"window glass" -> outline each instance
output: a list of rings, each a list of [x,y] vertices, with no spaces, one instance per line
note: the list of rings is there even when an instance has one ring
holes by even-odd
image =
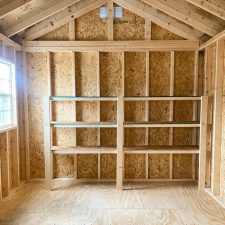
[[[0,61],[0,129],[3,129],[9,126],[17,125],[15,123],[16,113],[16,109],[13,107],[17,104],[15,104],[15,95],[16,91],[14,90],[15,88],[14,66],[14,65],[1,60]]]

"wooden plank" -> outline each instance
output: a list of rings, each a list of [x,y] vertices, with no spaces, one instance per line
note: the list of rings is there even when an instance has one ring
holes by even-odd
[[[205,96],[203,98],[202,96],[201,109],[201,118],[200,137],[200,146],[199,165],[199,182],[198,184],[199,190],[203,190],[205,189],[206,173],[206,157],[207,139],[207,120],[208,102],[208,98],[209,97]]]
[[[100,89],[100,52],[95,53],[97,54],[97,66],[96,73],[97,71],[96,76],[97,76],[96,80],[97,86],[96,90],[97,90],[96,96],[101,96]],[[101,120],[101,108],[99,100],[97,103],[97,121],[100,122]],[[98,155],[98,179],[102,178],[101,177],[101,157],[99,153]],[[98,128],[97,131],[97,145],[100,146],[101,144],[101,137],[100,128]]]
[[[124,125],[123,127],[124,119],[124,103],[123,99],[124,93],[124,86],[125,66],[125,56],[123,51],[122,56],[122,62],[121,75],[122,79],[121,86],[121,91],[118,98],[117,105],[117,165],[116,182],[116,186],[117,190],[122,190],[123,188],[123,182],[124,164],[124,156],[123,152],[124,138]]]
[[[150,92],[149,88],[150,86],[149,82],[150,82],[149,76],[150,64],[149,62],[150,58],[150,54],[148,50],[146,53],[146,81],[145,85],[146,85],[145,95],[148,96],[149,96]],[[151,21],[145,19],[145,40],[151,40]],[[148,171],[149,171],[148,154],[146,154],[145,157],[145,177],[147,180],[149,176]],[[149,122],[149,101],[146,101],[146,103],[145,108],[146,106],[145,115],[145,121]],[[148,145],[149,143],[149,130],[150,129],[146,128],[145,137],[145,145]]]
[[[223,30],[223,31],[213,37],[204,43],[200,45],[202,46],[199,47],[199,51],[201,51],[205,49],[205,48],[210,46],[215,45],[218,40],[222,40],[223,39],[224,41],[225,37],[225,30]]]
[[[151,40],[151,21],[147,19],[145,19],[145,40]]]
[[[168,15],[140,1],[132,0],[114,0],[115,3],[142,17],[149,20],[166,29],[173,33],[174,33],[186,39],[193,40],[197,40],[204,34],[200,32],[199,32],[193,28]]]
[[[112,41],[114,37],[113,29],[114,25],[113,27],[114,19],[114,9],[113,2],[114,1],[110,0],[108,2],[108,17],[107,21],[108,27],[108,40],[111,41]]]
[[[172,97],[174,94],[174,67],[175,69],[174,62],[175,62],[174,59],[175,54],[173,50],[171,53],[170,72],[170,96]],[[173,156],[171,153],[169,156],[169,176],[172,181],[173,178]],[[170,110],[169,119],[172,123],[174,116],[174,102],[172,99],[170,102]],[[171,127],[169,131],[169,144],[172,145],[173,145],[173,127]]]
[[[219,24],[214,22],[212,19],[206,17],[203,13],[199,11],[197,12],[195,11],[196,7],[193,6],[185,2],[186,1],[181,2],[174,0],[166,0],[168,1],[160,0],[143,0],[141,1],[161,11],[177,19],[182,22],[191,26],[202,32],[207,34],[211,36],[213,36],[219,33],[223,28],[224,27],[219,26]]]
[[[24,124],[25,122],[24,127],[25,145],[26,157],[26,180],[29,181],[30,179],[30,158],[29,141],[29,122],[28,105],[28,81],[26,67],[26,52],[23,52],[23,73],[24,83],[23,88],[24,86]]]
[[[20,18],[19,22],[14,24],[12,27],[10,27],[6,30],[5,31],[6,36],[10,37],[20,32],[45,19],[64,9],[65,9],[73,4],[74,4],[80,1],[81,0],[62,0],[64,1],[59,1],[59,2],[49,7],[49,6],[39,11],[38,13],[28,17],[26,16],[23,17],[25,18]]]
[[[149,71],[150,67],[149,62],[149,52],[146,52],[146,88],[145,92],[146,96],[149,96]],[[149,101],[146,101],[145,108],[146,106],[145,115],[145,121],[148,122],[149,120]],[[145,159],[145,174],[147,180],[148,178],[148,166],[149,168],[148,161],[148,154],[146,154]],[[148,145],[149,143],[149,130],[150,129],[146,128],[145,135],[145,144]]]
[[[99,101],[117,101],[117,97],[107,97],[91,96],[78,97],[74,96],[51,96],[50,99],[50,101],[79,101],[83,102],[88,101],[88,102]]]
[[[9,14],[10,13],[11,13],[16,9],[32,1],[33,0],[12,0],[14,1],[9,1],[9,2],[3,5],[0,5],[0,18],[1,18]]]
[[[117,126],[117,124],[116,123],[106,122],[66,122],[52,121],[51,124],[52,127],[68,127],[85,128],[116,128]]]
[[[69,21],[69,40],[75,41],[75,19],[73,19]]]
[[[1,160],[1,164],[2,168],[1,172],[2,186],[2,194],[4,198],[10,194],[10,177],[9,179],[10,173],[10,164],[9,159],[10,161],[9,145],[9,141],[8,132],[1,134],[0,138],[0,142]]]
[[[74,52],[73,51],[71,56],[72,64],[72,77],[73,95],[76,96],[76,53]],[[69,23],[69,40],[75,40],[76,36],[75,38],[75,19],[72,19]],[[77,154],[75,154],[74,157],[74,179],[77,179]],[[74,113],[73,111],[74,116],[74,120],[76,123],[77,119],[77,105],[75,101],[74,104],[74,108],[73,106]],[[75,127],[72,132],[73,132],[73,136],[75,147],[77,144],[77,131]]]
[[[12,155],[12,164],[13,172],[12,183],[13,187],[18,187],[20,183],[20,171],[19,154],[19,133],[18,129],[15,129],[9,132],[9,141],[11,150],[10,151]]]
[[[192,4],[212,14],[224,20],[225,20],[225,3],[223,1],[217,0],[185,0]]]
[[[221,41],[217,41],[216,50],[216,61],[215,82],[215,89],[214,100],[213,121],[213,126],[212,153],[212,192],[215,196],[220,194],[220,176],[221,154],[221,144],[222,122],[222,102],[223,86],[224,64],[224,42],[222,39]]]
[[[141,41],[23,41],[23,50],[27,52],[44,52],[48,51],[55,52],[72,52],[70,51],[86,52],[101,51],[99,52],[130,51],[188,51],[194,51],[198,50],[199,45],[199,41],[179,40],[143,40]]]
[[[24,126],[24,104],[23,85],[24,85],[23,68],[22,62],[23,62],[22,52],[18,51],[15,53],[17,54],[16,65],[16,77],[17,105],[18,120],[19,140],[20,162],[20,170],[21,180],[25,180],[26,178],[26,158],[25,145]]]
[[[21,45],[20,45],[7,37],[4,35],[0,33],[0,41],[2,41],[6,44],[4,45],[15,47],[16,52],[17,51],[21,51],[22,49]]]
[[[195,51],[195,55],[194,72],[194,85],[193,96],[198,96],[198,71],[199,67],[198,64],[199,56],[199,52],[197,51]],[[192,156],[192,178],[195,179],[196,177],[196,156],[194,153]],[[197,101],[194,101],[193,104],[193,113],[192,120],[195,121],[197,120],[198,114],[198,105]],[[193,128],[192,139],[192,144],[195,145],[196,145],[197,141],[197,137],[198,137],[197,133],[197,129],[195,128]]]
[[[136,128],[140,127],[141,128],[152,127],[156,128],[157,127],[169,127],[167,128],[174,127],[180,127],[185,128],[189,127],[191,128],[196,127],[200,127],[200,126],[199,122],[125,122],[124,125],[125,128]]]
[[[46,34],[64,25],[70,21],[71,21],[71,18],[75,19],[107,3],[107,0],[83,0],[78,2],[72,6],[61,11],[40,22],[26,31],[23,36],[26,40],[33,40]],[[62,3],[64,2],[63,0]]]
[[[48,190],[52,190],[53,169],[53,159],[51,151],[51,137],[50,118],[50,109],[49,98],[47,97],[44,98],[43,106],[45,110],[44,115],[44,143],[45,161],[45,180],[46,186]]]

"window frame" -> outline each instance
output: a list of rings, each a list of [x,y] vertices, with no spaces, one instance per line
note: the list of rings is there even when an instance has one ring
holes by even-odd
[[[1,63],[9,65],[10,69],[10,93],[9,95],[11,99],[11,123],[6,125],[0,126],[0,133],[17,127],[17,122],[18,124],[17,117],[17,98],[16,81],[16,75],[15,67],[16,69],[15,63],[11,61],[4,58],[0,57],[0,65]]]

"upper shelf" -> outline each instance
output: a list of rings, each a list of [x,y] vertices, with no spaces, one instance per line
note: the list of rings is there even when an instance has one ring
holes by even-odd
[[[125,99],[123,100],[128,101],[168,101],[166,100],[170,101],[174,100],[179,101],[200,101],[201,99],[201,97],[199,96],[156,96],[158,97],[154,96],[150,97],[150,96],[128,96],[123,98]]]
[[[80,97],[76,96],[51,96],[49,99],[52,101],[117,101],[118,98],[115,96],[104,97],[92,96],[82,96],[84,97],[78,96]]]
[[[109,122],[57,122],[59,121],[55,122],[54,121],[49,124],[53,127],[67,127],[84,128],[93,128],[91,127],[96,128],[115,128],[117,127],[117,123]]]
[[[198,121],[182,122],[183,121],[176,122],[164,121],[162,122],[124,122],[124,126],[125,128],[140,127],[144,128],[149,127],[155,128],[158,127],[174,127],[174,128],[178,127],[182,128],[189,127],[200,127],[200,122]]]

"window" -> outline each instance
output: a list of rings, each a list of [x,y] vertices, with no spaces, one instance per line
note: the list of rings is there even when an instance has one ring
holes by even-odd
[[[11,126],[15,126],[17,121],[16,118],[16,100],[15,79],[15,66],[12,64],[7,62],[0,59],[0,129],[4,129]]]
[[[102,19],[106,19],[108,15],[107,16],[108,12],[107,14],[107,8],[105,7],[100,7],[100,18]]]
[[[114,18],[122,18],[123,16],[123,12],[122,7],[114,7]]]

